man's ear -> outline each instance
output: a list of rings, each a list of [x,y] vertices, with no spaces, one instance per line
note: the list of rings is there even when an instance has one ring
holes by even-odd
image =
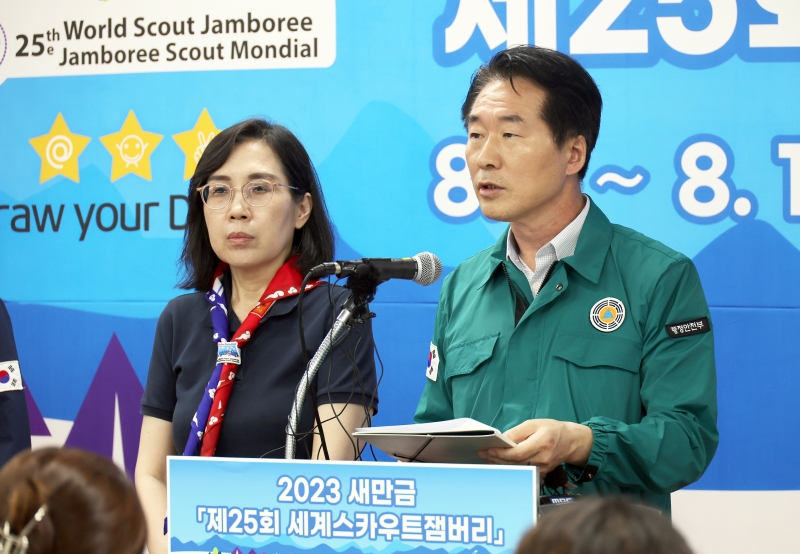
[[[586,158],[587,146],[585,138],[581,135],[567,140],[564,146],[564,152],[568,155],[566,173],[568,175],[574,175],[580,172],[586,162]]]

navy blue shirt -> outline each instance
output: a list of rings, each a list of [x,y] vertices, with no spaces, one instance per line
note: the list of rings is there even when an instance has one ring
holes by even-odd
[[[11,390],[4,392],[0,392],[0,468],[17,453],[31,447],[28,413],[24,390]],[[18,357],[10,318],[4,303],[0,299],[0,363],[5,362],[18,361]]]
[[[286,427],[296,388],[304,372],[298,325],[297,295],[275,302],[248,343],[242,347],[242,363],[237,373],[220,432],[216,455],[231,457],[284,457]],[[169,302],[159,318],[147,382],[142,401],[142,414],[173,422],[173,439],[176,452],[183,453],[190,429],[190,424],[216,362],[217,346],[214,342],[210,306],[203,293],[197,292],[177,297]],[[355,325],[350,332],[329,354],[318,373],[314,388],[318,404],[352,403],[377,412],[378,399],[371,320]],[[305,293],[303,301],[303,322],[308,353],[310,359],[331,327],[349,293],[345,288],[324,284]],[[307,396],[300,421],[300,433],[309,433],[313,427],[313,409]],[[297,458],[309,458],[312,438],[308,434],[302,441],[298,436]],[[229,324],[232,336],[241,323],[228,304]],[[231,291],[230,278],[227,274],[223,284],[226,291]]]

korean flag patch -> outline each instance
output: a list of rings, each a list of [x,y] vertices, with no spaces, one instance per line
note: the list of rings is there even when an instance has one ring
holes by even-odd
[[[16,360],[0,363],[0,393],[18,390],[23,390],[22,380],[20,371],[19,362]]]
[[[438,376],[439,362],[439,357],[438,350],[435,344],[431,343],[429,356],[427,365],[426,374],[427,378],[434,382],[437,381]]]

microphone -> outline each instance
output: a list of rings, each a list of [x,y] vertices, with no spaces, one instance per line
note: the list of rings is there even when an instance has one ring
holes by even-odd
[[[374,275],[380,281],[385,281],[391,279],[408,279],[425,286],[435,283],[442,275],[442,265],[440,260],[435,254],[424,252],[410,258],[366,258],[350,261],[340,261],[325,263],[315,266],[309,273],[311,279],[329,275],[335,275],[341,277]]]

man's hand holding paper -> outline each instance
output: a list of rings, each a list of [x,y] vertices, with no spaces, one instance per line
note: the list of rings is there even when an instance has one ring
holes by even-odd
[[[478,455],[489,463],[500,464],[537,465],[542,473],[548,473],[563,462],[583,467],[588,460],[593,442],[592,430],[587,426],[570,422],[563,422],[550,419],[532,419],[524,422],[508,430],[505,434],[508,438],[518,443],[516,447],[502,448],[493,448],[479,451]]]

